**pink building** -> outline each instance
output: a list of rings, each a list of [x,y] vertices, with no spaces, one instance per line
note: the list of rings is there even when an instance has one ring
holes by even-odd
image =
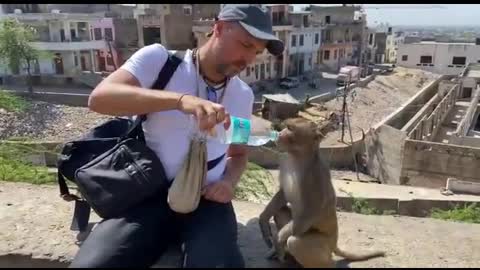
[[[115,35],[115,31],[113,22],[113,18],[103,18],[90,24],[90,28],[92,40],[105,40],[107,43],[107,49],[96,50],[96,71],[104,71],[111,72],[120,66],[119,65],[118,54],[114,46]]]

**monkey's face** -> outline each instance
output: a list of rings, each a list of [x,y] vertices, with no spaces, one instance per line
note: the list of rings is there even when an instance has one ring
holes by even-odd
[[[304,152],[307,150],[311,150],[317,148],[322,135],[317,130],[317,125],[312,122],[302,118],[293,118],[285,121],[286,128],[285,128],[280,132],[279,137],[277,143],[280,149],[280,150],[290,152]]]

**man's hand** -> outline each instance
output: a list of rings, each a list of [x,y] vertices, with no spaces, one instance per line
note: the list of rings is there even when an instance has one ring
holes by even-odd
[[[205,199],[221,203],[228,203],[232,201],[234,196],[234,186],[232,182],[224,179],[208,185],[203,188],[202,193]]]
[[[214,126],[225,121],[224,128],[228,129],[230,125],[230,119],[229,114],[222,105],[190,95],[185,95],[180,98],[178,105],[178,109],[183,112],[187,114],[193,114],[196,118],[198,122],[199,129],[202,131],[207,131],[211,130]]]

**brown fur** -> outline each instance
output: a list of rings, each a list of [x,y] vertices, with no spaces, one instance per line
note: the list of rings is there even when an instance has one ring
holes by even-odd
[[[298,263],[305,267],[334,267],[333,253],[352,261],[369,259],[373,257],[384,256],[384,252],[373,252],[361,255],[348,253],[339,249],[337,245],[338,237],[338,225],[336,209],[336,197],[334,188],[331,180],[330,169],[319,153],[319,143],[323,135],[317,128],[315,124],[300,118],[286,120],[286,127],[280,134],[278,142],[279,147],[288,153],[286,160],[281,164],[279,180],[280,184],[280,189],[274,196],[259,217],[259,223],[263,238],[270,249],[269,257],[276,256],[284,263],[287,253],[293,256]],[[274,218],[278,233],[272,234],[269,222],[272,217]]]

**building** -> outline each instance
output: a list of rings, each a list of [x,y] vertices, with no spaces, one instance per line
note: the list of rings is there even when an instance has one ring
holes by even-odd
[[[352,5],[332,6],[325,7],[312,5],[308,8],[312,13],[312,21],[318,23],[323,27],[321,35],[321,52],[320,63],[323,67],[332,71],[337,72],[343,66],[349,64],[359,64],[365,61],[361,58],[365,53],[366,46],[365,39],[366,31],[365,31],[366,20],[366,16],[356,16],[355,11],[361,11],[361,7]]]
[[[113,60],[109,54],[109,48],[107,40],[113,39],[113,30],[110,23],[101,15],[73,13],[53,13],[29,13],[5,14],[2,18],[14,18],[37,29],[38,35],[38,41],[32,43],[33,46],[42,51],[48,51],[54,58],[39,59],[34,63],[33,74],[52,75],[63,75],[68,77],[72,77],[82,71],[108,71],[107,66],[113,66]],[[11,72],[23,74],[27,71],[21,70]]]
[[[367,39],[366,43],[367,41],[366,61],[369,63],[374,63],[375,61],[376,50],[375,33],[375,29],[371,28],[368,28],[366,32]]]
[[[468,64],[458,75],[442,75],[435,81],[427,85],[400,108],[370,130],[366,137],[365,144],[369,174],[377,178],[384,183],[435,188],[445,188],[449,178],[454,178],[460,180],[480,183],[480,125],[479,121],[480,109],[479,105],[480,93],[480,64]]]
[[[288,70],[288,76],[298,76],[307,71],[310,71],[318,67],[322,56],[320,51],[321,43],[321,33],[322,29],[318,23],[311,23],[311,11],[304,11],[302,12],[290,12],[289,17],[292,23],[292,29],[289,34],[289,42],[285,44],[287,49],[287,53],[289,57]]]
[[[390,28],[390,32],[387,33],[385,49],[385,62],[388,63],[396,63],[397,59],[397,54],[399,45],[404,43],[405,37],[402,32],[392,32]]]
[[[418,68],[440,74],[455,75],[459,75],[468,63],[480,63],[480,43],[449,43],[427,42],[417,42],[419,43],[399,44],[397,64],[400,66],[411,68]]]
[[[141,47],[155,43],[160,43],[166,47],[173,50],[184,50],[192,48],[196,45],[194,35],[192,29],[194,25],[194,21],[206,18],[214,18],[220,11],[220,4],[137,4],[136,8],[134,12],[134,16],[137,20],[138,34],[138,46]]]

